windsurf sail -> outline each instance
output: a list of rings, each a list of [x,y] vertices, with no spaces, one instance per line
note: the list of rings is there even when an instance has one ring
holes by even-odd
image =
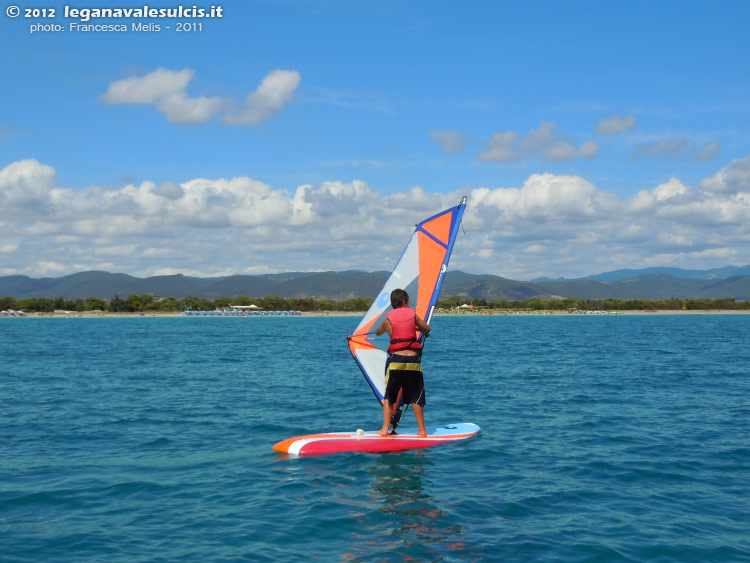
[[[400,288],[406,290],[410,297],[410,306],[415,308],[417,315],[429,323],[435,307],[466,204],[466,196],[459,204],[418,223],[406,247],[386,283],[353,333],[348,339],[350,351],[377,399],[382,402],[385,392],[385,365],[389,340],[388,334],[377,337],[374,332],[391,309],[390,294],[394,289]],[[420,336],[423,345],[424,336]]]

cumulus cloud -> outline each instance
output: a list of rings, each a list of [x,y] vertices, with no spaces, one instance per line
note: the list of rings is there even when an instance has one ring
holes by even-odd
[[[623,116],[616,114],[610,117],[600,119],[596,126],[595,131],[597,134],[609,136],[626,131],[636,129],[636,123],[633,115]]]
[[[576,175],[532,174],[519,186],[490,186],[446,194],[432,193],[418,186],[402,193],[382,194],[364,181],[304,184],[289,192],[248,177],[195,179],[181,183],[148,181],[115,189],[94,186],[79,190],[57,186],[54,169],[33,159],[11,163],[0,170],[0,230],[2,271],[32,275],[59,275],[87,269],[103,269],[145,275],[168,272],[199,275],[304,270],[388,270],[396,261],[416,221],[456,203],[466,194],[470,201],[450,267],[524,280],[543,275],[572,277],[624,267],[639,267],[660,262],[688,267],[715,267],[750,255],[750,157],[736,160],[692,187],[676,177],[626,198],[603,190],[588,180]]]
[[[493,133],[492,137],[484,143],[486,149],[477,156],[477,160],[482,161],[509,162],[519,161],[523,158],[519,150],[515,149],[520,135],[514,131],[506,131]]]
[[[193,98],[188,98],[184,92],[178,92],[160,98],[155,107],[170,121],[181,123],[205,123],[220,111],[222,107],[222,103],[221,99],[216,97],[212,98],[205,97]]]
[[[708,178],[701,180],[699,187],[710,192],[735,194],[743,192],[750,193],[750,156],[733,160],[730,164],[720,170],[714,175]]]
[[[156,186],[156,185],[150,190],[157,195],[172,200],[180,199],[185,193],[182,187],[174,182],[168,181]]]
[[[599,149],[598,144],[592,141],[585,142],[578,147],[554,131],[555,123],[551,122],[541,122],[539,128],[530,130],[526,135],[522,135],[515,131],[496,132],[484,144],[486,149],[477,155],[477,160],[481,162],[515,162],[534,157],[544,161],[553,161],[557,162],[570,160],[577,157],[592,159],[598,155]]]
[[[174,71],[163,68],[158,69],[142,77],[131,77],[111,83],[107,91],[100,97],[100,101],[109,104],[153,104],[169,121],[181,123],[203,123],[209,120],[222,109],[222,101],[219,97],[209,98],[205,97],[189,98],[186,93],[187,86],[194,79],[195,71],[191,69],[185,69],[181,71]]]
[[[685,138],[680,137],[660,141],[652,143],[644,143],[635,147],[631,153],[630,158],[631,161],[637,161],[642,158],[655,157],[662,157],[674,160],[681,160],[688,159],[696,161],[708,161],[718,154],[721,150],[721,145],[717,142],[710,142],[703,146],[690,146],[689,141]]]
[[[142,77],[131,77],[111,83],[107,91],[99,98],[102,102],[110,104],[150,104],[165,96],[184,92],[196,72],[191,69],[185,69],[181,71],[173,71],[161,67]]]
[[[36,159],[27,159],[10,164],[0,171],[0,207],[17,212],[18,209],[44,205],[50,200],[51,192],[55,182],[55,172],[52,167],[40,164]]]
[[[504,264],[508,278],[517,270],[519,276],[564,275],[567,270],[573,276],[625,267],[642,267],[653,256],[681,257],[681,267],[710,267],[726,265],[727,249],[732,249],[732,256],[746,256],[750,248],[750,187],[745,183],[744,191],[732,194],[716,193],[688,186],[675,178],[625,199],[599,189],[580,177],[546,174],[529,176],[521,188],[479,188],[471,193],[467,221],[474,221],[474,228],[492,234],[477,241],[481,250],[490,254],[495,262]]]
[[[657,201],[664,201],[678,196],[686,194],[691,190],[676,178],[672,178],[667,182],[661,184],[650,190]]]
[[[218,97],[189,97],[186,90],[195,77],[194,69],[184,69],[180,71],[159,68],[150,73],[140,77],[136,76],[112,82],[105,93],[100,96],[100,101],[107,104],[151,104],[171,122],[200,124],[208,121],[233,104],[229,99]],[[268,74],[262,81],[258,89],[247,96],[244,106],[240,111],[230,109],[223,119],[225,123],[234,125],[247,124],[256,124],[266,120],[285,107],[291,100],[293,93],[301,79],[298,71],[275,70]]]
[[[470,140],[468,135],[458,130],[437,130],[433,129],[428,131],[428,134],[432,140],[436,142],[441,147],[443,151],[450,153],[462,151]]]
[[[231,125],[258,124],[268,119],[289,104],[295,91],[301,80],[301,76],[298,71],[274,70],[265,77],[257,89],[246,97],[243,108],[238,111],[231,111],[224,117],[223,121]]]

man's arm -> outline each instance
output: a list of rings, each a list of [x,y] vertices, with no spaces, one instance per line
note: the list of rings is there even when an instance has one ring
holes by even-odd
[[[418,329],[424,334],[428,334],[432,331],[431,330],[430,326],[423,321],[419,316],[415,315],[415,323]]]
[[[381,336],[382,334],[386,332],[390,335],[392,334],[392,328],[390,323],[388,319],[384,319],[380,326],[376,328],[375,333],[377,336]]]

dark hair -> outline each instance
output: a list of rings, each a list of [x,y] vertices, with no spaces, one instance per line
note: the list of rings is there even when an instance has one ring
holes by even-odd
[[[408,294],[405,290],[401,289],[394,289],[390,295],[390,299],[393,310],[394,309],[400,308],[405,301],[408,302],[409,298]]]

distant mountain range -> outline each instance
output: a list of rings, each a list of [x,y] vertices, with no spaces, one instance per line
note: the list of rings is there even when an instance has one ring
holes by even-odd
[[[750,275],[750,265],[741,267],[733,266],[729,266],[705,270],[689,270],[671,267],[652,267],[640,269],[622,269],[569,280],[564,278],[560,278],[555,280],[548,278],[539,278],[531,281],[536,282],[587,280],[594,280],[610,282],[632,279],[644,275],[661,274],[681,279],[720,280],[736,276],[746,276]]]
[[[101,299],[124,298],[131,294],[150,294],[181,299],[190,296],[211,299],[244,295],[252,297],[277,296],[287,298],[312,297],[318,299],[340,300],[357,297],[375,297],[387,279],[389,272],[344,271],[340,272],[294,272],[254,276],[242,275],[208,278],[174,275],[139,278],[125,274],[114,274],[102,271],[88,271],[61,277],[36,279],[25,276],[0,276],[0,296],[8,296],[17,300],[38,297],[74,299],[96,297]],[[750,266],[728,266],[710,270],[684,270],[676,268],[648,268],[637,270],[619,270],[576,279],[537,279],[532,282],[512,280],[488,274],[479,275],[456,271],[447,272],[441,294],[441,299],[459,295],[465,299],[506,300],[569,298],[596,299],[616,298],[625,300],[640,299],[661,300],[671,298],[681,299],[733,297],[742,301],[750,299]]]
[[[719,280],[713,279],[688,279],[662,274],[648,274],[611,282],[588,279],[542,282],[536,284],[547,292],[556,296],[589,299],[601,299],[612,298],[626,300],[642,299],[661,300],[672,298],[684,299],[707,298],[715,299],[729,297],[744,301],[750,299],[750,276],[734,276]]]

